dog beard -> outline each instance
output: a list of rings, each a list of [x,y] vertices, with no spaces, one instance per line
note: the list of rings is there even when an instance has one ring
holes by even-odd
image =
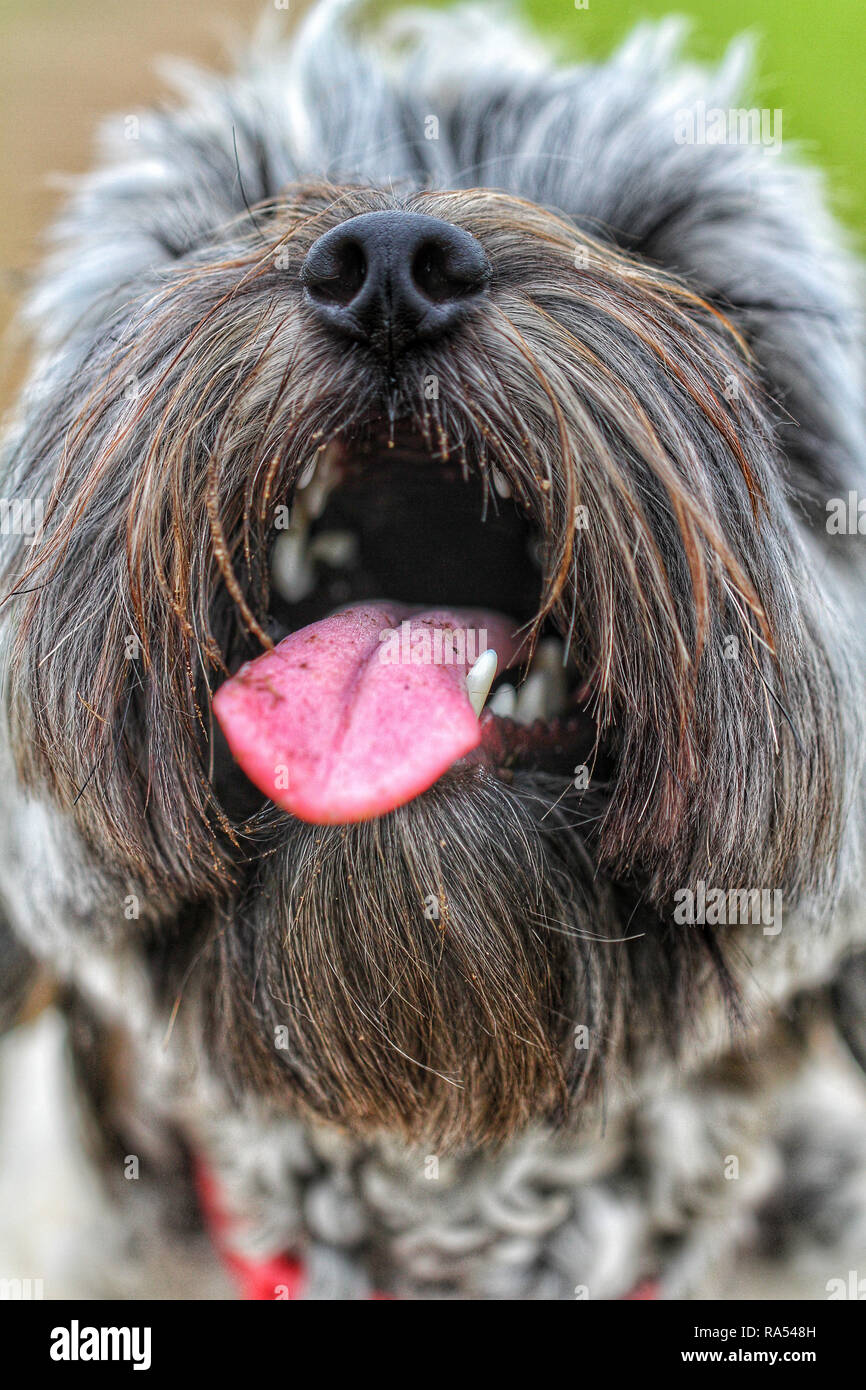
[[[240,1098],[250,1087],[280,1109],[296,1107],[360,1133],[383,1131],[446,1148],[498,1143],[539,1118],[555,1122],[598,1091],[606,1056],[616,1055],[626,1011],[636,1009],[642,1024],[631,1028],[631,1046],[651,1048],[665,1037],[672,1054],[697,999],[696,981],[709,971],[724,990],[731,990],[723,960],[712,935],[697,928],[679,941],[623,887],[615,891],[599,877],[573,825],[579,798],[564,796],[559,780],[522,774],[508,787],[484,767],[449,772],[426,793],[385,818],[348,826],[320,827],[273,823],[274,844],[264,853],[246,898],[219,923],[202,990],[211,1058]]]
[[[565,1035],[577,1018],[578,979],[588,1000],[596,986],[595,964],[579,929],[590,920],[587,865],[570,864],[569,841],[556,856],[554,823],[542,841],[531,801],[507,791],[482,769],[445,776],[432,790],[384,819],[348,826],[294,830],[265,858],[249,898],[220,934],[220,1005],[216,1019],[227,1020],[221,1057],[231,1071],[273,1097],[294,1093],[310,1111],[361,1130],[382,1129],[447,1143],[468,1134],[498,1141],[536,1114],[562,1108],[567,1095]]]
[[[596,958],[588,948],[590,934],[598,937],[605,915],[592,907],[589,865],[576,862],[570,840],[555,848],[558,815],[542,838],[532,798],[509,790],[481,768],[448,775],[426,794],[383,819],[344,827],[294,829],[264,860],[247,900],[219,934],[220,995],[215,1040],[229,1072],[276,1098],[294,1093],[311,1112],[364,1131],[381,1129],[449,1144],[455,1137],[499,1140],[538,1114],[563,1109],[574,1069],[566,1052],[567,1036],[578,1023],[577,991],[589,1007],[598,988]]]

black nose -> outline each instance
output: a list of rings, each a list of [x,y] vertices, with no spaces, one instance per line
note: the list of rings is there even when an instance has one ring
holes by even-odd
[[[460,322],[486,289],[491,269],[481,245],[467,232],[443,220],[415,213],[383,211],[360,215],[327,232],[313,244],[300,271],[306,298],[318,318],[338,333],[367,343],[386,356],[394,356],[415,342],[434,340]]]

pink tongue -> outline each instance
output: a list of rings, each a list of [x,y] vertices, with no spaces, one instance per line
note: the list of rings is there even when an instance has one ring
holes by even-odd
[[[378,603],[350,608],[291,634],[271,651],[246,664],[218,690],[212,705],[235,759],[250,779],[277,804],[303,820],[319,823],[345,823],[382,815],[420,794],[481,741],[481,729],[466,692],[466,672],[485,648],[496,648],[500,670],[510,665],[517,651],[512,622],[493,612],[461,610],[419,612],[400,604]]]

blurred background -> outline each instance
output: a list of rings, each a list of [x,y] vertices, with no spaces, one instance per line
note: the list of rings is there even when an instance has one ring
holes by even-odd
[[[0,0],[0,276],[0,331],[8,322],[26,272],[38,253],[38,235],[58,196],[50,175],[83,170],[88,162],[95,123],[105,111],[127,113],[160,95],[160,82],[154,66],[162,54],[179,54],[222,67],[267,7],[268,0],[213,0],[189,5],[169,0]],[[794,140],[827,171],[836,211],[859,235],[866,230],[866,175],[864,171],[862,101],[866,30],[862,0],[724,0],[548,0],[521,0],[518,6],[569,55],[602,56],[637,20],[681,12],[692,20],[691,52],[706,61],[719,57],[728,39],[748,29],[759,43],[754,105],[782,108],[785,141]],[[302,13],[308,0],[287,0],[289,20]],[[282,12],[286,0],[269,0]]]

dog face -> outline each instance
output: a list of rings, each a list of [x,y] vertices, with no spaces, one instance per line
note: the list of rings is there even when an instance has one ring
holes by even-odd
[[[712,197],[757,174],[756,151],[685,150],[672,190],[660,155],[653,207],[610,218],[615,175],[586,169],[585,87],[544,70],[447,88],[420,54],[421,94],[351,43],[314,24],[289,57],[231,87],[198,86],[187,109],[144,123],[146,150],[87,182],[66,222],[64,247],[37,297],[44,347],[11,456],[20,495],[46,498],[41,534],[8,548],[7,710],[20,785],[56,808],[101,870],[97,920],[137,941],[166,1009],[181,988],[205,1057],[236,1092],[353,1127],[451,1143],[500,1141],[531,1121],[563,1117],[652,1053],[688,1043],[709,997],[733,1009],[743,955],[759,959],[767,939],[673,922],[674,894],[698,882],[782,892],[787,910],[835,883],[847,787],[845,678],[820,593],[809,586],[801,531],[809,471],[846,467],[846,445],[809,379],[800,323],[741,305],[720,273],[721,252],[755,261],[746,210],[728,226]],[[501,675],[479,721],[465,680],[486,641],[444,668],[415,639],[438,632],[452,643],[494,633]],[[809,416],[815,457],[796,445],[775,401],[782,392]],[[340,112],[317,82],[331,61],[344,75]],[[841,397],[853,367],[834,352],[824,385]],[[838,286],[824,276],[826,312],[840,313]],[[803,279],[819,253],[801,231]],[[274,98],[278,76],[293,87],[294,109]],[[425,140],[427,107],[438,115],[439,143]],[[383,662],[394,633],[415,647]],[[703,249],[714,274],[684,273]],[[572,165],[545,147],[572,140]],[[131,891],[141,915],[119,925]],[[382,136],[398,144],[390,174]]]

